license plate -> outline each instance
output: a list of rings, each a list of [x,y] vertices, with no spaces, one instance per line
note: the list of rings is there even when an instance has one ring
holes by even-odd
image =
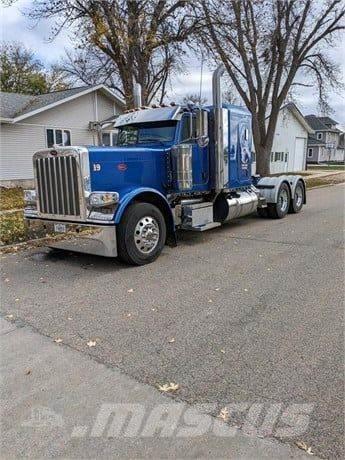
[[[67,231],[67,229],[66,224],[56,223],[58,224],[54,224],[54,231],[58,233],[66,233]]]

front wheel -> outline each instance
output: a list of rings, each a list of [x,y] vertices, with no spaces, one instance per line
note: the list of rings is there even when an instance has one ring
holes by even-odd
[[[128,207],[124,214],[118,227],[117,234],[118,254],[123,261],[132,265],[143,265],[154,261],[160,254],[164,246],[166,238],[166,226],[164,218],[160,210],[155,206],[149,203],[134,203]]]
[[[287,183],[283,182],[280,186],[278,191],[277,202],[268,204],[268,211],[269,217],[279,219],[285,217],[289,210],[290,200],[290,189]]]

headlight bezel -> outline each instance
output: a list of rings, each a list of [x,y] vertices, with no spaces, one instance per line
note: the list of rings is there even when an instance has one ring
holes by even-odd
[[[112,206],[118,203],[119,201],[119,196],[118,192],[100,192],[96,191],[98,192],[91,192],[88,197],[88,202],[89,206],[91,209],[98,208],[102,208]]]

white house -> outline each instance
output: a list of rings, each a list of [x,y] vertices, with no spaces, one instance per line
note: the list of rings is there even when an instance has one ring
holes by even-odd
[[[98,122],[120,113],[124,110],[124,103],[110,89],[103,85],[76,88],[34,96],[14,93],[0,92],[0,185],[20,185],[25,186],[33,180],[32,156],[35,151],[56,145],[96,145],[100,143],[106,145],[112,145],[114,133],[110,130],[102,133],[102,139],[99,138]]]
[[[271,173],[292,172],[301,171],[306,169],[306,160],[308,135],[315,132],[308,123],[302,114],[294,103],[288,103],[281,108],[279,114],[272,147],[270,169]],[[253,166],[253,172],[255,172],[255,163]]]

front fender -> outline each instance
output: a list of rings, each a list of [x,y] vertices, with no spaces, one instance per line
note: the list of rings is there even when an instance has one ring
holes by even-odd
[[[172,221],[173,219],[173,215],[169,204],[165,196],[154,188],[141,187],[131,191],[124,195],[121,199],[118,207],[115,214],[114,223],[117,224],[119,223],[126,208],[135,198],[144,193],[150,193],[156,195],[158,199],[163,200],[166,206],[166,208],[170,213]]]

